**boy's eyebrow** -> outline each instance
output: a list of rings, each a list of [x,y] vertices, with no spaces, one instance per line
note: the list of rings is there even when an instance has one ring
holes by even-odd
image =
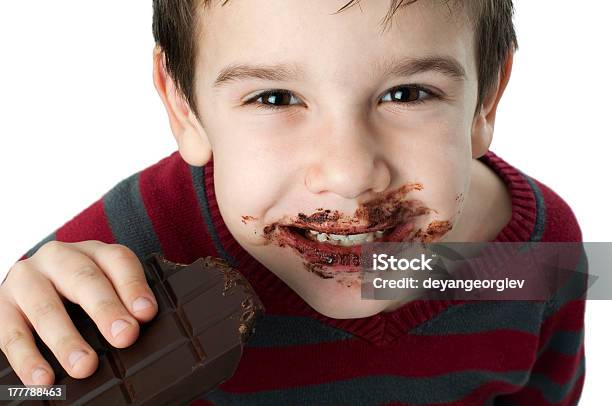
[[[457,81],[461,81],[466,79],[466,73],[464,68],[455,58],[448,56],[429,56],[417,58],[409,57],[398,60],[393,60],[384,67],[384,71],[386,75],[395,76],[410,76],[419,73],[430,71],[435,71],[448,76]]]
[[[220,87],[230,82],[245,79],[258,79],[276,81],[285,81],[294,80],[304,76],[303,72],[297,65],[277,64],[273,65],[236,63],[238,64],[231,64],[221,70],[212,87]],[[466,76],[465,69],[455,58],[447,56],[429,56],[419,58],[409,57],[389,62],[383,65],[384,74],[392,76],[410,76],[419,73],[429,71],[436,71],[446,75],[457,81],[465,80]]]
[[[258,64],[243,64],[242,63],[229,65],[221,70],[212,87],[220,87],[225,84],[234,81],[242,79],[251,79],[251,78],[275,81],[286,81],[303,76],[303,72],[298,66],[283,64],[270,65]]]

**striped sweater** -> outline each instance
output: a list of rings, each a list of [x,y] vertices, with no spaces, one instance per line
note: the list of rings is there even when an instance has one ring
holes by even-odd
[[[214,391],[193,402],[192,406],[301,404],[332,405],[576,405],[581,392],[585,369],[583,335],[585,301],[580,297],[568,297],[542,302],[509,301],[483,302],[412,301],[393,311],[356,319],[333,319],[318,313],[282,281],[247,253],[232,236],[223,221],[215,197],[212,161],[203,167],[194,167],[184,162],[177,151],[153,165],[123,180],[90,206],[30,249],[21,259],[32,256],[41,245],[50,240],[74,242],[92,239],[126,245],[142,259],[152,252],[160,252],[171,261],[190,263],[200,257],[210,255],[223,258],[239,269],[252,284],[266,307],[266,316],[258,323],[257,331],[245,348],[242,360],[234,376]],[[513,167],[489,150],[481,160],[495,171],[507,185],[512,199],[512,218],[493,241],[581,241],[581,232],[574,215],[566,203],[548,187]]]

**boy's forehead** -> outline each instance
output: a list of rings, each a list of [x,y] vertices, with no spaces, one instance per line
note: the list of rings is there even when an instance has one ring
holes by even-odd
[[[382,25],[389,12],[390,1],[372,0],[362,0],[354,6],[337,13],[348,0],[230,0],[222,5],[219,1],[203,9],[199,23],[198,58],[198,71],[208,73],[206,80],[213,83],[219,79],[219,73],[229,65],[250,63],[259,64],[282,64],[295,67],[295,73],[306,74],[317,68],[321,74],[344,77],[347,82],[351,79],[349,74],[358,67],[369,66],[369,71],[382,70],[395,61],[439,56],[456,62],[467,78],[475,80],[476,71],[473,29],[461,7],[450,7],[447,1],[421,0],[397,10],[388,26]]]

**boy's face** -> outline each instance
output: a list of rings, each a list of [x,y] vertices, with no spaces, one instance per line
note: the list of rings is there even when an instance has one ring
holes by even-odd
[[[390,29],[383,33],[381,22],[390,8],[387,1],[366,1],[333,15],[348,0],[277,0],[255,1],[233,0],[221,7],[217,1],[203,12],[195,88],[202,122],[199,135],[212,147],[217,201],[224,220],[236,240],[252,255],[285,282],[319,312],[337,318],[365,317],[398,306],[398,301],[361,300],[357,257],[362,241],[436,241],[445,240],[459,217],[470,182],[477,97],[477,74],[473,30],[462,10],[451,12],[444,2],[421,1],[397,11]],[[336,241],[329,235],[364,234]]]

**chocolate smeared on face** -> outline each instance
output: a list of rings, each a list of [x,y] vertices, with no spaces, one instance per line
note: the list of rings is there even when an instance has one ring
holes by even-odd
[[[340,213],[336,210],[333,211],[329,210],[318,209],[318,211],[313,214],[308,216],[303,213],[298,214],[299,223],[304,224],[321,224],[338,221],[340,218]]]
[[[360,287],[362,283],[363,277],[360,273],[352,277],[348,278],[341,275],[340,276],[336,276],[336,282],[348,288],[352,287],[353,286]]]
[[[403,200],[406,194],[414,190],[419,191],[423,190],[423,185],[420,183],[413,183],[404,185],[396,190],[386,195],[378,197],[362,205],[355,213],[357,218],[367,218],[370,224],[384,223],[387,219],[396,217],[402,209],[414,209],[412,204],[405,208],[407,202]],[[422,209],[426,208],[420,207]]]
[[[363,276],[359,273],[351,272],[346,272],[330,271],[326,270],[323,266],[315,264],[308,262],[303,262],[305,269],[314,274],[324,279],[335,279],[336,282],[348,288],[352,286],[361,286],[361,281],[363,280]]]
[[[258,218],[248,215],[245,215],[241,216],[241,221],[243,224],[247,224],[247,222],[252,221],[257,219]]]
[[[331,278],[339,279],[339,275],[350,275],[354,278],[360,269],[361,244],[343,245],[314,240],[305,234],[311,231],[321,233],[342,235],[365,234],[378,232],[375,242],[432,241],[445,233],[453,227],[449,221],[435,221],[429,224],[426,231],[420,229],[414,230],[414,218],[438,211],[426,207],[420,200],[414,199],[406,200],[406,196],[409,192],[423,190],[423,185],[419,183],[410,183],[387,193],[380,193],[373,199],[360,205],[352,215],[346,215],[336,210],[319,208],[312,214],[300,213],[296,216],[287,218],[265,226],[264,231],[265,240],[280,247],[289,246],[299,253],[304,260],[305,270],[327,280]]]
[[[326,272],[321,265],[314,264],[309,262],[303,262],[305,269],[312,273],[313,273],[320,277],[324,279],[329,279],[334,277],[332,272]]]
[[[363,232],[367,229],[382,229],[402,221],[406,218],[424,214],[432,210],[423,206],[415,200],[405,201],[403,199],[407,193],[414,190],[419,191],[423,189],[422,183],[410,183],[386,194],[382,194],[369,202],[360,205],[352,216],[343,216],[339,211],[320,208],[310,216],[300,212],[292,222],[294,227],[305,228],[332,233],[345,234]]]
[[[343,253],[331,252],[324,249],[325,247],[319,249],[315,247],[293,246],[292,247],[297,251],[310,263],[314,265],[325,266],[329,266],[334,265],[360,267],[360,255],[352,252]]]
[[[422,229],[420,229],[417,231],[414,237],[420,240],[420,242],[429,243],[440,239],[444,235],[452,229],[452,223],[449,221],[437,221],[437,220],[430,223],[424,233]]]
[[[461,214],[462,210],[462,206],[464,202],[465,198],[464,193],[460,193],[456,196],[455,200],[457,203],[458,207],[457,214]]]
[[[263,233],[264,238],[269,242],[271,242],[275,231],[276,231],[278,225],[277,223],[273,223],[264,227]]]

